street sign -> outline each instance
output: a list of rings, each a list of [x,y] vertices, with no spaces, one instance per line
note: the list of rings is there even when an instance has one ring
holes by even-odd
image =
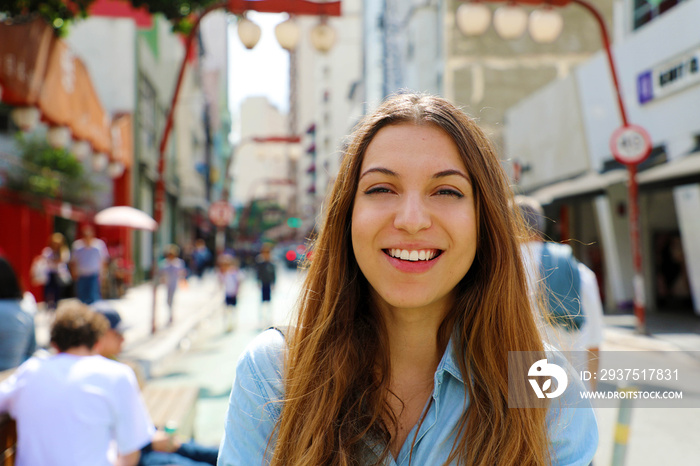
[[[216,201],[211,204],[208,212],[209,218],[213,224],[219,227],[223,227],[228,226],[233,218],[233,210],[232,206],[228,203],[224,201]]]
[[[652,149],[651,139],[648,132],[640,126],[629,124],[621,127],[614,131],[610,140],[610,148],[615,159],[622,164],[638,164],[644,161],[649,155]]]

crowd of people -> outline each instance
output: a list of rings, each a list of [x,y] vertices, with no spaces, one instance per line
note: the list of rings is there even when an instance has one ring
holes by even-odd
[[[448,464],[589,465],[599,443],[596,416],[589,402],[571,395],[584,387],[576,376],[568,382],[573,387],[557,399],[539,400],[530,410],[509,407],[508,352],[528,352],[566,367],[594,364],[601,337],[602,309],[593,273],[573,258],[570,250],[545,241],[542,209],[532,200],[515,197],[490,142],[473,119],[440,97],[404,93],[390,98],[358,125],[343,153],[342,164],[329,198],[291,327],[266,329],[253,340],[238,360],[220,445],[213,447],[178,442],[154,428],[140,393],[137,371],[119,361],[125,323],[117,311],[100,300],[98,283],[105,256],[101,243],[88,228],[69,254],[58,235],[41,255],[44,291],[56,309],[51,331],[51,356],[33,356],[36,345],[32,318],[16,319],[10,351],[0,328],[0,361],[16,370],[0,384],[0,412],[8,412],[18,423],[17,465],[175,464],[268,465],[344,464]],[[233,253],[213,257],[203,241],[185,255],[176,245],[168,246],[158,268],[172,313],[180,283],[189,273],[200,278],[208,267],[215,266],[231,325],[245,271]],[[269,308],[276,277],[270,246],[263,246],[253,272],[260,286],[261,320],[271,323]],[[0,280],[0,314],[28,315],[19,285]],[[80,302],[58,303],[55,287],[66,286],[61,274],[76,282]],[[581,349],[593,355],[589,360],[566,362],[560,350]],[[0,258],[0,274],[13,274]]]

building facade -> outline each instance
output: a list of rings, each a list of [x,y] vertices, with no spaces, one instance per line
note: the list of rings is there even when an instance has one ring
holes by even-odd
[[[700,2],[693,0],[678,4],[640,25],[640,8],[624,2],[614,25],[619,28],[613,50],[629,122],[645,128],[650,133],[652,150],[649,158],[638,167],[641,244],[646,308],[651,312],[700,312],[700,249],[696,240],[700,235],[697,217],[700,209],[700,120],[697,110],[700,99],[700,42],[693,32],[694,21],[700,14]],[[615,161],[610,148],[611,133],[622,124],[605,55],[599,53],[575,69],[571,75],[546,86],[506,111],[506,154],[522,164],[517,189],[539,198],[568,238],[576,239],[575,248],[603,279],[607,307],[612,309],[629,307],[634,295],[632,253],[630,247],[628,173],[624,166]]]

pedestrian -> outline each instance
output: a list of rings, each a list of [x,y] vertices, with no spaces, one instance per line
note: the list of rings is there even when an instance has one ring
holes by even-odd
[[[210,262],[212,257],[211,253],[207,247],[205,241],[201,238],[196,240],[194,249],[192,253],[192,258],[194,266],[194,271],[197,277],[202,278],[204,272],[208,266]]]
[[[184,261],[179,256],[180,249],[176,244],[171,244],[166,247],[165,257],[159,267],[159,272],[161,279],[166,285],[167,299],[167,303],[169,311],[169,322],[172,323],[174,318],[174,311],[173,306],[175,293],[181,280],[185,279],[186,275],[186,267]]]
[[[101,280],[106,274],[107,262],[109,258],[109,254],[105,243],[100,239],[95,237],[95,231],[93,225],[85,225],[82,229],[82,238],[77,240],[73,244],[71,261],[73,268],[73,275],[76,280],[76,293],[79,300],[86,304],[90,304],[101,299]]]
[[[526,196],[515,196],[515,203],[528,227],[527,234],[522,244],[522,254],[534,307],[539,309],[545,323],[544,330],[548,337],[549,341],[567,354],[571,363],[579,373],[585,369],[595,374],[599,366],[599,347],[603,339],[603,308],[596,276],[589,268],[574,257],[570,246],[545,241],[546,220],[543,207],[536,199]],[[536,302],[535,297],[543,295],[546,299],[541,303]],[[596,381],[590,380],[591,389],[596,389]]]
[[[24,363],[7,379],[0,384],[0,412],[7,412],[16,421],[17,437],[16,466],[60,466],[137,465],[141,448],[149,443],[155,431],[138,388],[133,371],[125,365],[94,354],[94,346],[101,336],[110,326],[106,318],[78,301],[64,301],[57,309],[51,332],[51,344],[58,353],[44,358],[32,357]]]
[[[532,409],[509,408],[508,352],[528,351],[566,363],[562,356],[546,351],[532,313],[516,233],[522,226],[511,207],[512,195],[507,178],[488,139],[473,120],[442,98],[404,93],[390,99],[361,121],[346,147],[298,303],[295,324],[286,331],[267,330],[256,338],[239,359],[220,448],[219,465],[250,464],[292,465],[315,464],[441,465],[446,464],[588,465],[598,441],[596,421],[589,401],[576,398],[581,382],[573,378],[562,396]]]
[[[271,322],[271,309],[272,289],[276,280],[276,271],[275,266],[271,259],[271,245],[265,242],[262,247],[259,255],[256,259],[256,267],[257,279],[261,289],[261,303],[259,317],[263,327],[268,326]]]
[[[169,434],[161,430],[157,430],[153,435],[150,443],[142,448],[138,466],[158,466],[162,465],[179,466],[194,466],[215,465],[218,453],[218,447],[204,446],[193,441],[183,442],[175,436]],[[129,328],[122,319],[118,311],[108,301],[102,301],[95,304],[93,308],[107,319],[110,325],[108,329],[98,341],[94,351],[104,357],[116,361],[121,353],[124,340],[124,332]]]
[[[5,258],[0,257],[0,372],[6,370],[17,367],[26,360],[30,358],[37,348],[35,331],[34,314],[36,309],[31,307],[33,299],[25,299],[13,268]]]
[[[219,282],[223,288],[225,297],[225,325],[228,333],[233,330],[235,314],[237,303],[237,297],[240,284],[243,279],[243,274],[240,269],[238,260],[230,254],[226,253],[221,255],[218,261],[219,267],[218,274]]]
[[[65,288],[71,284],[72,280],[69,268],[70,255],[70,251],[66,243],[65,237],[60,232],[55,232],[49,238],[48,244],[34,260],[31,267],[31,271],[32,283],[36,286],[43,286],[44,300],[47,310],[51,311],[55,310],[58,302],[63,295]]]

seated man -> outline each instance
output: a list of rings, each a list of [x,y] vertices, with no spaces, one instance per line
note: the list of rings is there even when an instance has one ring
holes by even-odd
[[[82,303],[72,302],[60,305],[51,329],[51,344],[58,353],[46,358],[32,357],[21,365],[13,375],[0,384],[0,412],[6,412],[16,420],[17,429],[16,466],[89,466],[108,465],[131,466],[138,464],[141,449],[150,442],[155,430],[140,393],[133,371],[125,365],[94,354],[93,349],[97,341],[110,326],[106,318]]]
[[[154,466],[158,465],[181,466],[192,466],[215,465],[218,453],[218,447],[209,447],[200,445],[194,442],[181,443],[175,436],[171,436],[159,430],[153,436],[150,444],[142,448],[139,466]],[[124,340],[123,332],[128,328],[117,311],[108,302],[102,301],[94,304],[94,310],[106,317],[110,324],[110,328],[106,331],[95,346],[95,350],[101,355],[107,358],[116,360],[121,351]]]

